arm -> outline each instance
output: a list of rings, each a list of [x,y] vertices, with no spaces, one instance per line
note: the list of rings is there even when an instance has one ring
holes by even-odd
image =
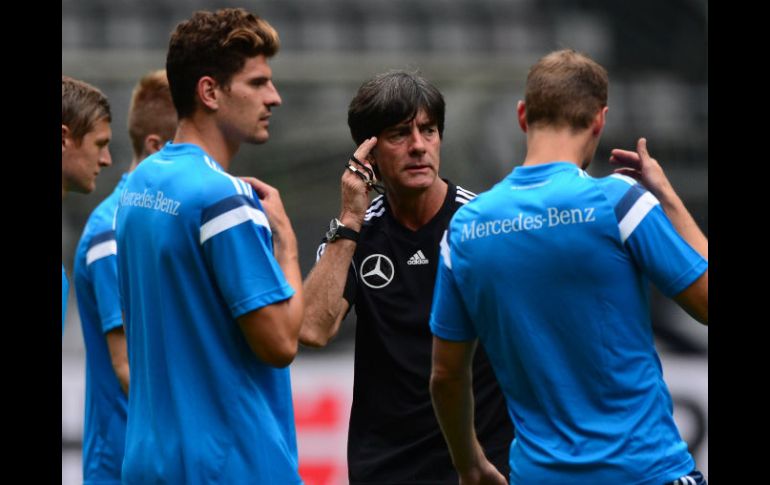
[[[106,332],[105,336],[114,372],[125,394],[128,395],[130,377],[127,353],[127,349],[126,338],[123,325]]]
[[[675,296],[674,299],[686,312],[699,322],[707,326],[708,324],[708,269],[700,277],[687,288]]]
[[[129,384],[129,368],[126,339],[124,327],[125,318],[121,308],[121,304],[117,271],[117,247],[114,241],[114,234],[110,231],[96,235],[100,236],[109,234],[109,238],[96,247],[108,248],[107,252],[102,253],[101,257],[90,262],[87,266],[92,282],[92,287],[101,324],[101,329],[106,342],[113,370],[124,393],[128,396]]]
[[[339,331],[341,322],[351,305],[342,297],[348,275],[348,271],[356,246],[356,242],[346,239],[339,239],[326,245],[324,252],[304,282],[305,302],[305,312],[300,333],[300,342],[311,347],[324,347]],[[368,187],[357,175],[346,169],[341,178],[341,211],[339,219],[346,226],[360,233],[364,217],[368,204]],[[376,145],[377,139],[372,137],[361,144],[353,155],[367,165],[366,159],[372,148]]]
[[[472,363],[477,341],[453,342],[433,336],[433,364],[430,382],[430,390],[434,409],[443,434],[448,445],[453,462],[460,478],[460,484],[506,484],[505,478],[487,459],[477,438],[474,426],[474,403],[472,385]]]
[[[342,321],[349,308],[349,303],[342,297],[348,273],[348,269],[357,243],[353,241],[345,239],[340,239],[331,244],[327,244],[324,253],[311,271],[304,283],[304,291],[306,296],[305,307],[305,312],[300,331],[300,342],[305,345],[313,347],[324,347],[338,332]],[[345,220],[341,219],[345,225],[357,230],[354,225]]]
[[[621,166],[615,172],[633,177],[641,183],[659,200],[664,211],[679,235],[702,256],[708,261],[708,241],[674,189],[657,160],[651,157],[647,150],[645,138],[639,138],[636,152],[617,149],[613,149],[611,154],[610,163]],[[708,269],[687,288],[674,297],[675,301],[694,318],[703,324],[708,325]]]
[[[254,188],[267,214],[273,236],[275,258],[287,281],[296,292],[290,298],[241,315],[237,320],[251,348],[260,359],[269,364],[278,367],[285,367],[292,362],[297,353],[299,329],[303,313],[303,296],[301,275],[299,267],[297,241],[289,219],[285,212],[278,190],[254,178],[242,178]]]

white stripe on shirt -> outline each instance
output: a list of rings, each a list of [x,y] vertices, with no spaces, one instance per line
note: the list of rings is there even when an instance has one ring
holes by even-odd
[[[117,248],[116,241],[113,239],[98,244],[89,249],[86,255],[86,262],[87,266],[100,259],[108,256],[117,254]]]
[[[621,180],[633,186],[637,183],[637,181],[631,177],[625,175],[619,174],[613,174],[609,177],[615,178],[619,180]]]
[[[456,187],[457,191],[457,195],[464,195],[471,199],[475,197],[478,195],[461,187],[457,186]]]
[[[451,270],[452,268],[451,260],[450,255],[450,249],[447,240],[447,231],[444,231],[442,239],[440,243],[440,251],[445,265]]]
[[[619,223],[619,227],[623,244],[653,207],[659,204],[659,201],[649,192],[646,193],[640,197],[629,210]]]
[[[202,244],[210,238],[218,234],[244,222],[250,220],[256,224],[264,227],[270,232],[269,224],[266,216],[262,211],[246,205],[242,205],[224,213],[210,220],[201,226],[200,231],[200,243]]]
[[[383,207],[377,212],[371,212],[366,214],[365,217],[365,221],[368,221],[375,217],[379,217],[380,216],[385,212],[385,208]]]
[[[247,195],[247,192],[244,191],[242,186],[238,183],[240,180],[233,177],[219,169],[213,161],[209,157],[204,155],[204,160],[207,165],[215,172],[229,179],[234,186],[237,193],[241,195]]]

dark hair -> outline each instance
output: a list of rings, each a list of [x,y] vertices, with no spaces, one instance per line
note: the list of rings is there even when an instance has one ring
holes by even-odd
[[[440,138],[443,134],[445,109],[445,103],[442,95],[437,88],[415,72],[393,70],[378,75],[361,85],[348,107],[348,123],[353,140],[358,144],[373,136],[377,136],[385,129],[405,121],[411,121],[416,115],[419,109],[423,109],[431,121],[437,124]]]
[[[525,97],[526,120],[528,125],[535,126],[539,124],[560,127],[566,126],[576,130],[587,129],[599,110],[607,106],[608,76],[605,69],[587,56],[570,49],[565,49],[553,52],[540,59],[530,70],[527,79]]]
[[[72,138],[76,143],[80,143],[83,137],[92,130],[97,122],[102,119],[111,122],[111,114],[109,102],[104,94],[97,88],[83,81],[62,75],[62,124],[68,126]]]
[[[166,68],[172,96],[179,118],[189,117],[194,112],[196,105],[196,86],[201,77],[210,76],[223,86],[228,86],[234,74],[242,69],[247,59],[260,55],[271,57],[278,51],[280,44],[277,32],[267,21],[241,8],[224,8],[215,12],[197,11],[189,20],[178,24],[170,39],[166,63]]]
[[[144,142],[146,137],[151,134],[156,134],[165,140],[172,140],[176,129],[177,115],[171,97],[169,86],[165,70],[155,70],[143,76],[133,90],[129,108],[128,123],[129,134],[135,156],[140,157],[144,152]]]

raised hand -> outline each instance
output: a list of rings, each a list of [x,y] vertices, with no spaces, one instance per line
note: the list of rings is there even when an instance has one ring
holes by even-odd
[[[642,137],[638,140],[636,152],[613,148],[609,162],[614,165],[620,165],[613,172],[629,176],[638,181],[657,197],[660,198],[669,191],[673,190],[670,183],[658,161],[650,156],[647,150],[646,139]]]
[[[369,204],[368,193],[371,188],[358,174],[351,170],[346,169],[342,175],[341,180],[341,207],[340,220],[347,226],[357,231],[359,230],[363,221],[365,212]],[[377,143],[377,137],[371,137],[363,142],[356,150],[353,155],[357,159],[367,168],[372,169],[369,157],[371,151]]]

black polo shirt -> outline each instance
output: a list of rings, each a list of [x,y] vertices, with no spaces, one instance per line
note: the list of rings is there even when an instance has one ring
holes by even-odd
[[[432,360],[432,334],[428,326],[442,235],[455,211],[476,195],[447,181],[448,189],[444,203],[432,220],[415,232],[406,228],[393,218],[385,195],[375,198],[367,211],[346,283],[344,297],[355,308],[357,316],[354,373],[354,391],[348,438],[348,463],[350,484],[432,484],[459,483],[449,452],[433,410],[429,389]],[[479,344],[474,361],[475,422],[479,440],[489,459],[507,478],[509,473],[508,454],[513,432],[503,396],[483,348]]]

